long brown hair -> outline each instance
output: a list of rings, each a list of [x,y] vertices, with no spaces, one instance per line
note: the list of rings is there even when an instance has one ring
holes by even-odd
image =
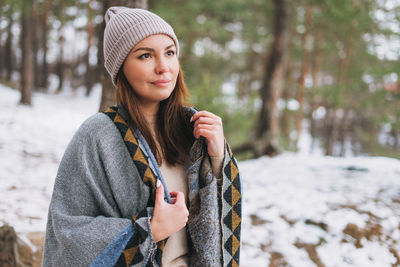
[[[163,158],[169,165],[184,164],[188,158],[190,148],[194,141],[193,128],[189,121],[190,117],[188,109],[184,107],[187,103],[189,92],[184,82],[183,73],[180,67],[174,90],[168,98],[160,102],[159,110],[157,114],[155,130],[157,140],[161,148],[158,148],[145,118],[140,110],[140,103],[137,95],[127,79],[121,68],[117,77],[117,84],[115,90],[115,101],[123,106],[128,112],[132,120],[141,132],[147,142],[159,165],[161,165]]]

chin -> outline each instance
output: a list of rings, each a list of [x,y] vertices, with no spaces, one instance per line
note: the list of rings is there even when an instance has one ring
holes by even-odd
[[[155,97],[156,99],[153,100],[158,101],[160,102],[166,100],[171,96],[172,92],[171,92],[167,94],[161,94]]]

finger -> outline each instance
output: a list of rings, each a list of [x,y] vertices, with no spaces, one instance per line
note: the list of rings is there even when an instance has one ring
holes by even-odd
[[[197,139],[201,137],[199,136],[202,136],[208,139],[208,138],[217,137],[220,132],[223,136],[222,131],[219,131],[218,126],[213,125],[201,124],[200,125],[199,125],[193,130],[193,134]]]
[[[206,111],[200,111],[196,113],[192,116],[191,121],[192,122],[196,121],[198,118],[203,116],[212,118],[217,119],[221,119],[218,116],[210,112]]]
[[[193,130],[193,134],[197,139],[201,136],[208,138],[208,137],[212,137],[212,135],[209,136],[209,133],[216,135],[214,136],[218,135],[219,131],[218,130],[218,126],[205,124],[200,124],[195,128]]]
[[[196,128],[196,130],[200,130],[204,129],[206,130],[213,131],[217,132],[217,131],[219,127],[220,126],[215,125],[205,124],[198,124]]]
[[[208,140],[213,137],[214,133],[214,131],[206,129],[196,129],[195,128],[194,133],[195,138],[199,139],[201,136],[207,139]]]
[[[220,124],[221,126],[221,122],[218,120],[214,118],[206,117],[202,117],[198,118],[195,122],[193,126],[196,127],[200,124],[215,125],[219,126]]]
[[[196,121],[197,120],[202,117],[206,117],[214,119],[218,119],[220,118],[216,115],[210,112],[206,111],[200,111],[196,113],[192,116],[191,121],[192,122]]]
[[[156,198],[155,202],[159,204],[162,204],[164,201],[164,189],[162,184],[160,180],[158,178],[157,181],[156,194]]]
[[[175,192],[177,193],[176,198],[176,204],[182,204],[182,203],[186,206],[185,200],[185,196],[184,196],[183,192]]]

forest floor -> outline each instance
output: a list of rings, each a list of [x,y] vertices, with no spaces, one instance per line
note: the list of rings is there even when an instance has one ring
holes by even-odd
[[[262,266],[292,266],[345,267],[350,266],[369,267],[385,267],[400,266],[400,160],[378,157],[354,157],[340,158],[326,157],[317,153],[311,154],[301,151],[297,153],[286,153],[274,158],[263,157],[258,159],[239,162],[239,167],[242,175],[244,192],[243,207],[241,266],[245,267]],[[95,90],[89,98],[85,98],[82,92],[65,92],[59,95],[34,94],[32,107],[18,105],[19,93],[0,85],[0,225],[7,223],[14,227],[21,238],[31,245],[39,256],[41,252],[41,246],[46,225],[47,211],[59,162],[67,144],[78,127],[89,116],[97,112],[100,96],[100,90]]]

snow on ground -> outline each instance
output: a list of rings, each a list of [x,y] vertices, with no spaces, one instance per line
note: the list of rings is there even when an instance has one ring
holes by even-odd
[[[394,258],[400,256],[400,161],[386,158],[344,158],[316,157],[287,153],[275,158],[261,158],[240,163],[240,169],[243,175],[245,198],[244,203],[243,240],[245,249],[242,256],[243,266],[268,266],[270,254],[281,255],[289,266],[315,266],[306,250],[315,251],[319,257],[314,257],[315,261],[320,261],[326,266],[363,266],[391,266],[396,262],[400,266],[400,258]]]
[[[239,163],[244,186],[241,266],[247,267],[260,266],[332,266],[345,267],[350,266],[371,267],[400,266],[400,161],[396,159],[364,157],[334,158],[317,155],[310,155],[303,153],[286,153],[274,158],[265,157]],[[88,117],[96,112],[99,104],[100,89],[98,89],[88,98],[84,98],[80,92],[57,95],[33,94],[34,107],[18,106],[19,93],[0,85],[0,224],[9,223],[19,232],[45,231],[47,212],[57,168],[66,146],[79,125]]]
[[[76,130],[83,121],[92,114],[96,113],[99,105],[100,93],[98,89],[93,92],[93,96],[89,98],[78,97],[78,93],[71,92],[58,95],[34,94],[32,107],[18,105],[20,96],[19,92],[0,85],[0,213],[0,224],[8,221],[18,232],[45,231],[47,211],[59,162],[68,143]]]

